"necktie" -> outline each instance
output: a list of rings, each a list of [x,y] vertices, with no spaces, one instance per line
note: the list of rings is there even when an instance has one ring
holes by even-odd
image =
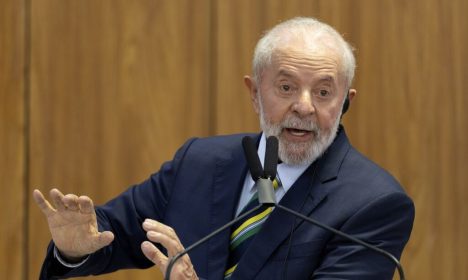
[[[230,253],[224,279],[229,279],[236,268],[240,259],[249,246],[250,242],[260,230],[262,225],[272,211],[273,207],[264,205],[239,221],[232,226],[233,230],[230,237]],[[259,205],[258,198],[258,192],[256,192],[242,210],[239,215],[241,215]],[[277,178],[273,182],[273,186],[276,191],[279,185]]]

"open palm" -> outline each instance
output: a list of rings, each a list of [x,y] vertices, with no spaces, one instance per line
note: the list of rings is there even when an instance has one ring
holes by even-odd
[[[52,238],[57,248],[63,256],[71,260],[78,259],[94,252],[111,243],[115,236],[110,231],[98,232],[96,216],[92,200],[86,196],[77,196],[73,194],[64,195],[57,189],[51,189],[50,196],[55,208],[47,201],[39,190],[34,190],[33,195],[34,199],[47,219]]]

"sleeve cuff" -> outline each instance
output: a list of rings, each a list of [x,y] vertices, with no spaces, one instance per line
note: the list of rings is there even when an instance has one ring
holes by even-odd
[[[70,263],[64,260],[57,248],[55,245],[53,251],[54,258],[64,266],[70,268],[76,268],[82,265],[89,259],[89,255],[81,261],[78,263]]]

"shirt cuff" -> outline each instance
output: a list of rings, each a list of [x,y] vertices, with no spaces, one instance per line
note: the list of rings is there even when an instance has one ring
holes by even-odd
[[[55,258],[64,266],[70,268],[76,268],[80,266],[86,262],[89,258],[89,255],[81,261],[78,263],[70,263],[64,260],[57,248],[55,245],[53,253]]]

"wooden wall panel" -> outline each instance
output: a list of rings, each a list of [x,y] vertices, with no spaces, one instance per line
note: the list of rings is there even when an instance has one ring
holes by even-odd
[[[24,22],[25,18],[25,5],[24,1],[5,0],[0,2],[0,188],[1,192],[0,201],[2,208],[0,212],[0,279],[23,279],[25,275],[25,238],[24,225],[26,210],[24,186],[25,176],[25,138],[24,121],[25,97],[24,93],[25,78],[24,74],[25,64],[24,54],[25,50],[25,27]]]
[[[120,193],[130,185],[144,180],[166,160],[171,159],[176,149],[190,136],[206,136],[210,131],[209,94],[209,79],[208,75],[210,59],[209,29],[210,11],[207,1],[77,1],[41,0],[32,2],[32,24],[31,153],[31,186],[45,191],[54,186],[60,187],[64,193],[88,194],[98,205]],[[31,265],[30,278],[36,280],[49,238],[44,218],[35,205],[30,204],[31,216],[29,238],[31,242],[30,261]],[[123,271],[96,279],[156,279],[159,274],[155,268],[147,271]]]
[[[468,158],[466,146],[467,141],[468,115],[463,109],[468,103],[462,88],[462,76],[468,69],[464,63],[468,58],[466,50],[468,45],[466,28],[468,21],[459,14],[467,5],[461,1],[367,1],[356,11],[360,19],[356,27],[363,30],[355,42],[360,63],[356,85],[360,93],[354,105],[352,118],[348,119],[351,137],[358,148],[392,172],[402,183],[413,198],[416,205],[416,221],[412,237],[403,259],[409,277],[417,279],[465,279],[468,275],[466,268],[468,242],[460,237],[468,233],[466,218],[468,211],[462,200],[468,196],[468,192],[462,183],[468,179],[467,174],[460,171],[468,166],[463,160]]]
[[[281,20],[300,15],[317,17],[334,26],[355,46],[358,65],[354,86],[359,92],[344,120],[352,142],[357,148],[391,172],[404,186],[416,203],[416,219],[412,237],[403,257],[408,279],[464,279],[468,277],[467,261],[468,241],[462,237],[468,235],[468,208],[464,202],[468,196],[468,191],[464,186],[468,180],[467,170],[468,115],[466,111],[468,101],[462,86],[468,72],[466,64],[468,60],[468,20],[462,13],[468,9],[466,1],[419,0],[415,1],[394,0],[378,1],[369,0],[355,1],[330,0],[314,1],[218,1],[216,12],[217,29],[216,90],[219,94],[216,101],[217,133],[227,133],[258,129],[257,117],[253,114],[247,92],[242,83],[242,76],[250,71],[253,48],[261,33]]]

